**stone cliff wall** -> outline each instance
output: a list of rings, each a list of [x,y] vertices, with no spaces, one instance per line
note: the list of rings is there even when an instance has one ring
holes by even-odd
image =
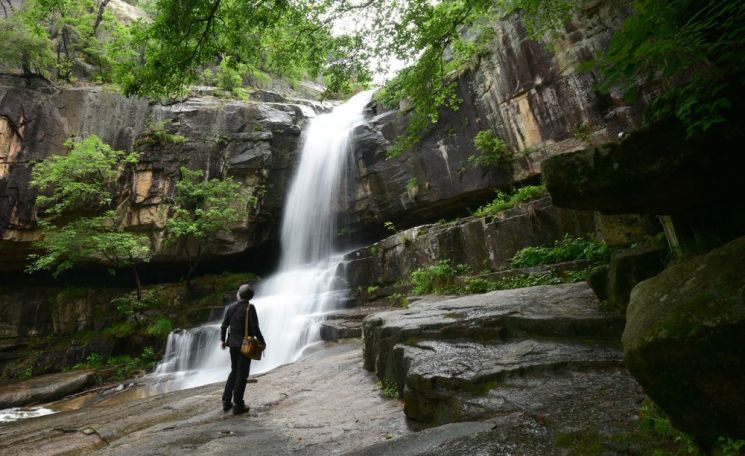
[[[131,182],[122,183],[119,193],[119,201],[130,229],[149,233],[156,254],[153,261],[180,260],[178,252],[163,245],[164,229],[169,212],[169,201],[182,166],[205,171],[211,176],[232,176],[242,183],[244,193],[257,197],[257,203],[249,208],[246,217],[228,238],[220,240],[210,253],[215,256],[234,254],[262,244],[275,235],[286,185],[300,139],[301,127],[307,119],[329,106],[307,101],[257,102],[219,99],[208,95],[171,104],[154,104],[138,98],[127,98],[99,87],[52,90],[29,90],[7,80],[0,82],[0,250],[3,254],[0,260],[0,270],[22,270],[33,240],[38,238],[34,202],[37,193],[29,186],[32,163],[64,150],[63,143],[68,137],[95,134],[118,150],[138,150],[141,155]],[[146,139],[147,130],[156,122],[163,122],[167,133],[185,136],[184,143],[154,143]]]
[[[578,70],[579,65],[606,48],[613,31],[626,13],[617,3],[595,2],[588,7],[548,44],[530,39],[519,16],[515,14],[493,25],[495,40],[479,63],[459,76],[457,89],[462,102],[458,111],[442,110],[439,122],[424,133],[420,142],[399,157],[385,160],[385,155],[394,139],[405,132],[407,115],[404,111],[380,112],[381,106],[371,106],[378,114],[358,129],[353,148],[355,178],[348,183],[346,204],[341,208],[348,224],[345,232],[381,235],[384,221],[392,221],[402,227],[412,226],[472,209],[493,197],[494,190],[538,178],[541,163],[547,156],[615,140],[620,132],[635,128],[640,108],[628,106],[615,96],[600,94],[594,90],[596,74]],[[482,130],[491,130],[513,150],[513,164],[505,168],[482,168],[469,161],[467,157],[476,153],[473,137]]]

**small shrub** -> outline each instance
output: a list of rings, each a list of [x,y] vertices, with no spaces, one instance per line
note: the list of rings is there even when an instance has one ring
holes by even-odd
[[[97,369],[101,367],[104,363],[104,359],[102,355],[98,353],[94,352],[94,353],[89,354],[84,362],[75,364],[72,369]]]
[[[418,182],[416,178],[414,177],[413,177],[407,181],[406,188],[408,192],[412,191],[418,187]]]
[[[412,272],[410,276],[410,280],[414,286],[413,292],[416,294],[439,293],[444,294],[455,292],[456,282],[457,276],[468,273],[468,267],[464,265],[459,265],[453,266],[449,260],[441,260],[436,264],[427,268],[420,268]]]
[[[166,336],[172,331],[173,327],[171,320],[163,316],[160,316],[156,319],[147,327],[146,332],[147,334],[155,336]]]
[[[408,301],[407,296],[401,293],[395,293],[387,298],[389,305],[395,307],[404,307],[402,308],[408,307],[409,302]]]
[[[546,194],[546,190],[545,186],[541,185],[536,186],[532,185],[519,188],[509,195],[499,191],[496,198],[491,202],[479,208],[473,212],[473,216],[480,217],[493,216],[502,211],[515,207],[520,203],[538,198]]]
[[[34,367],[30,366],[21,371],[20,376],[22,378],[27,379],[32,377],[33,375],[33,368]]]
[[[585,260],[592,262],[598,262],[607,261],[610,255],[607,245],[593,238],[574,238],[566,235],[563,239],[555,242],[554,246],[548,247],[527,247],[517,252],[514,256],[511,262],[512,266],[518,268],[526,267],[570,261]]]
[[[147,122],[147,126],[143,134],[142,140],[148,145],[152,147],[157,147],[164,146],[168,144],[180,144],[186,142],[187,138],[181,135],[169,133],[166,130],[167,120],[161,121],[157,121],[150,117]]]
[[[129,317],[143,310],[160,306],[161,304],[160,297],[157,292],[151,290],[146,292],[142,295],[142,299],[138,299],[133,295],[127,295],[115,298],[111,300],[111,304],[115,305],[118,312],[123,315]]]
[[[478,155],[473,155],[469,156],[469,161],[474,164],[481,167],[502,167],[509,164],[512,158],[509,150],[505,142],[490,130],[482,130],[474,138],[474,145],[479,153]]]
[[[220,64],[216,76],[218,87],[227,92],[233,93],[238,88],[242,86],[242,76],[238,70],[230,66],[230,61],[226,58]]]
[[[104,330],[104,333],[119,338],[127,337],[136,333],[138,329],[138,325],[133,321],[125,321],[127,322],[120,323],[113,326]]]
[[[375,285],[372,285],[367,287],[367,293],[370,294],[374,294],[380,287]]]
[[[397,230],[393,222],[389,221],[385,221],[387,222],[384,222],[384,226],[387,230],[395,233]]]
[[[394,383],[386,380],[382,380],[377,383],[378,388],[380,388],[383,394],[386,398],[393,399],[398,398],[400,395],[398,388]]]

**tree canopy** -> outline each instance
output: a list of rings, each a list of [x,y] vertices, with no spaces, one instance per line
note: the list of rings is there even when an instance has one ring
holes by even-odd
[[[202,171],[194,171],[182,166],[181,171],[181,179],[176,185],[173,199],[174,214],[168,219],[169,241],[180,243],[180,247],[188,259],[189,267],[185,279],[188,286],[204,251],[204,247],[212,243],[221,231],[229,231],[231,226],[236,224],[246,213],[246,207],[250,199],[255,202],[255,198],[245,197],[240,190],[240,184],[229,177],[222,179],[206,179]]]
[[[134,276],[138,297],[141,297],[141,287],[137,267],[138,263],[149,260],[151,253],[148,236],[125,231],[121,217],[112,207],[116,202],[114,198],[115,184],[126,164],[136,162],[137,155],[114,150],[94,135],[85,138],[67,141],[68,153],[51,156],[35,164],[32,170],[32,186],[40,191],[37,201],[42,239],[37,243],[43,253],[31,254],[28,272],[51,270],[55,277],[81,263],[95,261],[110,266],[112,274],[118,268],[130,268]]]

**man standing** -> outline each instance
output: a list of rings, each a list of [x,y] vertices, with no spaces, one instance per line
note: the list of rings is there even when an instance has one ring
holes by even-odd
[[[265,341],[259,327],[258,316],[255,308],[249,301],[254,295],[254,291],[248,284],[240,285],[237,295],[238,301],[232,304],[227,308],[221,328],[221,344],[223,349],[229,346],[231,361],[231,370],[227,380],[222,398],[223,402],[223,409],[226,413],[232,408],[235,415],[245,413],[250,409],[246,406],[243,398],[250,367],[251,360],[241,354],[240,350],[246,326],[247,308],[249,317],[247,336],[256,336],[261,343],[265,345]],[[230,331],[226,342],[226,332],[229,327]]]

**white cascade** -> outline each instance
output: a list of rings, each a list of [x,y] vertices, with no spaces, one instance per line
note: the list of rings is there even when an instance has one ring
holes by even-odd
[[[256,306],[262,332],[267,342],[264,360],[252,363],[251,374],[261,373],[298,359],[306,348],[320,340],[319,324],[324,314],[334,309],[345,296],[345,291],[335,288],[336,274],[342,256],[334,251],[333,241],[337,232],[337,207],[341,193],[340,188],[346,170],[352,132],[364,119],[363,110],[370,100],[373,92],[367,91],[358,94],[329,113],[312,118],[307,128],[298,168],[285,203],[281,233],[282,250],[279,271],[260,284],[252,301]],[[155,391],[161,392],[193,387],[224,380],[229,372],[229,353],[219,347],[220,321],[192,329],[172,332],[169,336],[164,360],[155,369],[153,387]]]

